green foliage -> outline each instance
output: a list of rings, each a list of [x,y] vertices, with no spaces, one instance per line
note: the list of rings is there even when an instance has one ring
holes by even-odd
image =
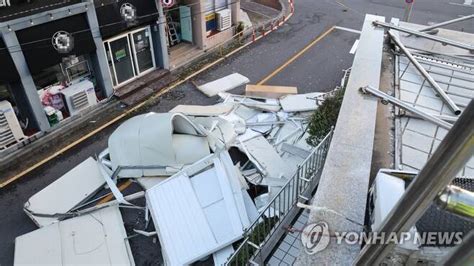
[[[237,33],[242,33],[244,31],[245,27],[245,25],[243,21],[239,21],[236,28]]]
[[[308,130],[309,136],[306,140],[308,144],[313,146],[317,146],[329,132],[332,126],[335,126],[344,95],[344,89],[340,89],[335,92],[335,94],[327,98],[321,105],[313,114],[310,119]]]
[[[278,217],[275,217],[268,218],[263,216],[262,222],[256,225],[254,229],[249,236],[249,241],[257,245],[259,245],[264,241],[278,221]],[[229,265],[248,265],[248,262],[256,250],[256,248],[249,244],[245,244],[237,255],[237,256],[232,259],[229,263]],[[241,241],[237,246],[240,246]]]

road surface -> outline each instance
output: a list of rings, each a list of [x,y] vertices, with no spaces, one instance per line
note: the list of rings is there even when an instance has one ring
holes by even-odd
[[[221,63],[194,78],[193,81],[200,84],[237,72],[247,76],[253,84],[272,76],[265,84],[298,86],[299,92],[327,91],[339,84],[343,74],[342,70],[350,67],[354,56],[348,52],[359,35],[343,30],[333,30],[324,38],[310,45],[318,36],[334,26],[339,26],[360,30],[365,13],[384,15],[388,22],[392,16],[402,18],[404,10],[403,0],[348,0],[344,1],[318,0],[295,0],[295,15],[281,28]],[[118,124],[104,130],[22,178],[18,181],[0,191],[0,240],[0,265],[12,265],[14,253],[14,238],[37,228],[22,211],[23,204],[32,195],[90,156],[97,154],[106,147],[108,137]],[[473,13],[474,9],[452,4],[445,0],[417,0],[412,15],[412,23],[431,24]],[[166,112],[178,104],[215,104],[218,98],[208,98],[198,91],[189,82],[179,86],[161,97],[159,103],[145,111]],[[160,263],[153,250],[159,250],[159,246],[148,239],[148,246],[134,255],[138,265]],[[449,26],[453,29],[474,33],[474,24],[472,20]],[[290,63],[287,61],[306,47],[307,51]],[[127,217],[127,226],[133,225],[133,218]],[[242,93],[244,88],[237,88],[233,93]],[[274,72],[281,66],[286,66],[280,71]],[[459,5],[465,2],[458,0]],[[132,240],[132,248],[136,245]]]

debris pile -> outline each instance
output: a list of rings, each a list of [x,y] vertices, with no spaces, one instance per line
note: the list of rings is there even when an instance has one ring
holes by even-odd
[[[223,78],[204,87],[210,95],[218,94],[220,102],[210,106],[179,105],[167,113],[150,113],[136,116],[126,121],[117,128],[109,138],[108,147],[95,158],[89,158],[45,188],[34,195],[25,204],[24,209],[27,214],[40,228],[16,239],[15,264],[58,264],[135,264],[129,242],[132,236],[157,237],[161,245],[161,252],[166,265],[186,265],[198,261],[212,258],[215,265],[221,265],[234,251],[232,244],[241,239],[245,231],[258,217],[261,210],[295,173],[299,165],[310,154],[312,147],[306,143],[308,121],[311,114],[324,100],[327,94],[323,93],[297,94],[297,88],[248,85],[251,96],[231,94],[223,91],[247,83],[248,79],[238,74],[232,74],[229,79]],[[144,212],[145,228],[125,229],[120,208],[138,209]],[[139,188],[133,193],[125,193],[120,183],[129,182]],[[277,208],[266,216],[279,216]],[[113,200],[103,202],[109,195],[113,195]]]

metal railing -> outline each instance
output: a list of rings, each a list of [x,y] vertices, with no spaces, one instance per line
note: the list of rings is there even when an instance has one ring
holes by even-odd
[[[242,242],[236,250],[228,259],[225,265],[236,265],[263,264],[265,259],[269,254],[262,253],[268,253],[272,250],[274,246],[264,248],[268,252],[262,252],[262,250],[270,241],[275,233],[292,220],[285,219],[291,213],[297,214],[298,210],[296,206],[299,200],[308,201],[311,195],[319,181],[319,175],[324,165],[325,159],[332,139],[333,129],[328,134],[298,167],[296,172],[262,210],[258,217],[244,233],[244,237]],[[275,245],[278,241],[273,241]]]

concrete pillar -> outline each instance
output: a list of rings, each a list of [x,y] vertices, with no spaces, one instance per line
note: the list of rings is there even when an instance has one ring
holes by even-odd
[[[206,37],[206,29],[204,9],[204,5],[203,1],[199,0],[195,0],[197,1],[190,1],[194,4],[193,5],[191,9],[193,28],[193,37],[195,45],[200,49],[205,49],[206,47],[205,43]]]
[[[2,31],[3,38],[11,56],[21,80],[21,83],[25,92],[28,104],[30,105],[35,121],[41,131],[47,131],[50,127],[48,120],[44,111],[43,106],[41,102],[34,82],[30,72],[25,58],[16,35],[14,31],[7,31]]]
[[[166,40],[166,35],[165,28],[166,18],[165,18],[162,5],[161,0],[157,0],[155,1],[158,12],[159,17],[158,18],[157,25],[152,26],[151,31],[152,29],[152,36],[154,47],[155,62],[161,67],[165,69],[169,69],[169,59],[168,48]]]
[[[110,74],[109,69],[107,58],[103,44],[98,21],[95,8],[91,7],[92,8],[88,8],[86,13],[89,25],[96,48],[96,52],[91,56],[95,57],[91,60],[97,63],[95,69],[100,71],[95,71],[95,75],[97,79],[97,81],[103,89],[106,96],[108,97],[114,94],[113,86]]]
[[[231,4],[230,9],[231,7],[232,25],[237,25],[237,24],[240,20],[240,0],[236,0],[235,2]]]

